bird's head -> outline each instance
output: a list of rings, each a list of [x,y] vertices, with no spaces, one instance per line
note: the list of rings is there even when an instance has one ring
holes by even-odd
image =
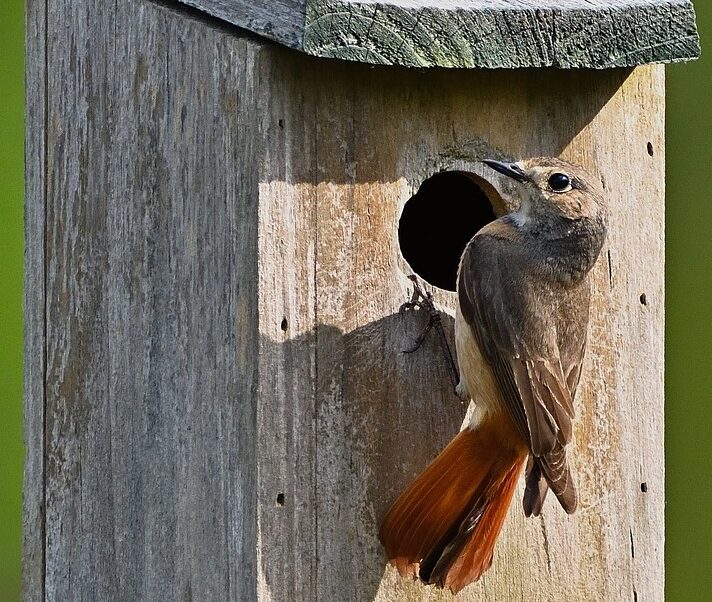
[[[558,158],[538,157],[515,162],[504,162],[485,159],[484,163],[496,171],[512,178],[522,185],[517,196],[521,204],[513,216],[523,226],[528,223],[540,227],[561,225],[565,227],[567,223],[593,220],[605,228],[606,216],[603,187],[601,181],[581,167]]]

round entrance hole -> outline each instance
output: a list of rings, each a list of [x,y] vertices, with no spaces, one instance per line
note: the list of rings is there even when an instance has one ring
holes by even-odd
[[[475,180],[475,176],[462,172],[441,172],[424,181],[417,193],[406,202],[399,223],[398,233],[401,252],[413,271],[428,283],[449,291],[455,291],[457,272],[461,256],[467,244],[477,231],[496,217],[491,200]]]

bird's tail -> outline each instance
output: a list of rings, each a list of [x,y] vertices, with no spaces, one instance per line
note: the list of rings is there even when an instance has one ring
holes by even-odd
[[[495,543],[505,519],[527,452],[524,446],[512,443],[511,426],[502,416],[487,416],[477,427],[461,431],[394,503],[381,526],[379,536],[390,561],[403,576],[419,576],[424,582],[447,588],[456,593],[470,583],[478,580],[491,564]]]

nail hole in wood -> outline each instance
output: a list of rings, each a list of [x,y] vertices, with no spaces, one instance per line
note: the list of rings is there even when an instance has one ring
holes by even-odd
[[[278,121],[278,125],[282,130],[284,127],[284,121],[283,119],[279,119]]]
[[[648,141],[647,146],[647,152],[650,157],[654,156],[654,148],[652,143]]]
[[[278,493],[276,497],[276,504],[279,506],[284,506],[285,501],[285,497],[284,493]]]
[[[646,482],[642,482],[640,485],[640,489],[642,493],[646,493],[648,491],[648,487]]]
[[[644,293],[640,295],[640,303],[645,306],[647,305],[647,298],[645,293]]]
[[[428,283],[450,291],[455,291],[457,270],[461,256],[467,244],[477,231],[496,217],[492,202],[483,189],[475,180],[476,176],[463,172],[445,171],[432,176],[423,182],[416,194],[406,202],[399,221],[398,234],[401,253],[413,271]]]
[[[286,318],[287,317],[283,318],[281,322],[280,327],[283,332],[286,332],[288,329],[288,322]]]

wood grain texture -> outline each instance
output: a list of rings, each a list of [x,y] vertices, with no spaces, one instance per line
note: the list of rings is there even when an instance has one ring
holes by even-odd
[[[251,107],[255,57],[259,47],[146,2],[127,5],[88,0],[50,3],[48,29],[53,32],[47,48],[47,221],[28,224],[30,241],[47,239],[47,356],[44,470],[28,460],[28,485],[43,477],[46,500],[46,571],[30,553],[28,572],[44,571],[45,600],[250,600],[256,592],[256,478],[255,409],[257,324],[256,314],[257,182],[252,150],[254,122],[246,118]],[[31,442],[43,434],[30,413]],[[32,391],[44,381],[32,370]],[[30,406],[39,413],[41,398],[31,397]],[[25,515],[32,534],[34,513]],[[40,265],[31,272],[42,281]],[[42,452],[33,442],[32,457]],[[43,133],[38,123],[31,135]]]
[[[256,2],[248,0],[177,0],[184,4],[191,6],[208,14],[242,28],[258,34],[266,38],[293,48],[300,48],[304,36],[305,10],[306,0],[273,0],[269,2]]]
[[[693,4],[688,0],[447,0],[392,0],[385,2],[374,0],[280,0],[264,3],[241,0],[179,0],[238,26],[311,55],[375,64],[415,67],[506,68],[552,66],[562,68],[608,68],[693,59],[700,55]]]
[[[44,0],[28,0],[26,7],[26,105],[25,188],[24,327],[24,430],[25,460],[23,506],[24,525],[23,534],[23,597],[26,602],[44,601],[45,537],[44,456],[45,449],[44,429],[45,397],[45,273],[45,215],[46,157],[45,135],[46,129],[46,28]]]
[[[421,314],[397,314],[409,291],[408,268],[398,249],[397,224],[402,207],[425,179],[441,170],[460,170],[487,177],[511,209],[511,183],[483,168],[480,159],[559,154],[603,175],[611,199],[611,234],[596,269],[590,345],[580,390],[573,462],[581,492],[580,510],[571,518],[549,503],[540,519],[525,519],[519,501],[511,509],[490,572],[458,596],[462,600],[661,600],[664,586],[663,350],[664,82],[662,67],[604,71],[418,71],[314,60],[305,55],[228,32],[156,4],[57,0],[49,5],[48,41],[32,34],[28,66],[36,99],[28,106],[28,273],[27,456],[25,519],[25,595],[28,600],[373,600],[393,602],[452,599],[450,595],[400,578],[385,563],[377,528],[390,503],[457,431],[467,410],[451,392],[447,368],[433,336],[416,355],[401,354],[424,324]],[[450,336],[455,294],[435,291]]]

